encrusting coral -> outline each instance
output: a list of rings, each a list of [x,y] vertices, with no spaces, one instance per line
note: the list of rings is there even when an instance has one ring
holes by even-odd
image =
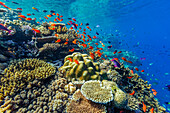
[[[113,96],[111,88],[109,87],[102,86],[101,82],[96,80],[91,80],[87,81],[83,84],[81,88],[81,92],[87,99],[97,103],[103,103],[105,104],[113,100]]]
[[[79,89],[73,94],[73,99],[67,104],[66,111],[68,113],[104,113],[108,112],[106,111],[106,107],[103,105],[97,103],[91,102],[93,101],[88,100],[84,97]]]
[[[55,68],[49,64],[41,60],[37,59],[26,59],[19,61],[15,63],[12,63],[9,67],[4,70],[3,75],[1,78],[0,86],[0,90],[1,100],[4,96],[5,97],[8,95],[12,95],[19,90],[25,87],[25,85],[29,82],[34,80],[35,79],[45,79],[49,77],[55,73]]]
[[[99,65],[98,63],[93,61],[93,59],[86,54],[82,54],[78,52],[75,52],[71,55],[66,56],[64,60],[64,65],[58,69],[60,70],[58,71],[62,71],[64,72],[67,79],[70,80],[73,78],[75,78],[79,80],[81,80],[100,79],[100,74],[101,76],[100,72]]]

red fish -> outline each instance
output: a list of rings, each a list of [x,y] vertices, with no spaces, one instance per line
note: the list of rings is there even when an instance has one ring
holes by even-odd
[[[133,78],[131,75],[130,77],[126,77],[129,79]]]
[[[154,109],[153,106],[150,110],[151,113],[154,113]]]
[[[132,64],[134,62],[130,61],[126,61]]]
[[[58,37],[58,34],[55,34],[56,37]]]
[[[74,59],[74,62],[79,65],[79,64],[78,60]]]
[[[40,33],[40,30],[32,28],[34,29],[31,30],[33,30],[37,33]]]
[[[143,111],[146,112],[146,104],[145,106],[144,102],[142,102],[143,104]]]
[[[32,14],[28,13],[27,16],[30,16]]]
[[[58,39],[58,40],[54,42],[57,43],[61,42],[61,39]]]
[[[48,20],[48,19],[45,15],[44,18]]]
[[[75,49],[74,48],[70,50],[69,48],[69,52],[74,52]]]
[[[32,20],[32,18],[26,18],[27,22],[28,21]]]
[[[133,70],[130,70],[131,73],[134,74]]]
[[[117,52],[120,53],[122,53],[122,51]]]
[[[17,8],[17,10],[22,10],[20,11],[24,10],[21,8]]]
[[[139,69],[135,67],[135,70],[138,71],[139,71]]]
[[[18,15],[18,17],[22,18],[26,18],[26,16],[22,15]]]
[[[72,20],[76,21],[75,17],[74,19],[73,17]]]
[[[141,72],[144,72],[144,70],[141,70]]]
[[[67,60],[70,60],[68,61],[73,62],[72,58],[67,58]]]
[[[112,53],[114,54],[118,51],[116,50]]]
[[[122,60],[127,61],[127,59],[123,57],[122,56]]]
[[[134,89],[133,92],[128,95],[134,95],[135,93]]]
[[[65,42],[64,45],[67,45],[68,43],[69,42]]]
[[[120,59],[117,58],[115,58],[113,59],[118,61]]]

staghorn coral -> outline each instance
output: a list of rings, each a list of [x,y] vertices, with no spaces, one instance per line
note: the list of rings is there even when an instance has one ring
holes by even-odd
[[[95,103],[91,101],[86,99],[82,94],[80,90],[78,89],[73,95],[73,99],[67,104],[66,111],[68,113],[106,113],[106,109],[105,106],[101,105],[102,104]]]
[[[3,105],[0,106],[0,113],[5,113],[3,112],[10,113],[11,111],[11,109],[13,105],[12,103],[12,99],[6,99]]]
[[[37,59],[26,59],[19,61],[10,65],[9,67],[4,70],[3,74],[5,74],[1,77],[0,88],[0,94],[2,99],[2,96],[6,97],[8,95],[12,95],[19,90],[21,89],[19,88],[24,88],[27,83],[34,80],[35,79],[45,79],[49,77],[55,73],[55,68],[53,67],[49,64],[41,60]]]
[[[86,54],[82,54],[78,52],[76,52],[71,55],[66,56],[64,60],[64,65],[58,69],[60,70],[58,71],[62,71],[64,72],[67,79],[70,80],[73,78],[75,78],[79,80],[83,80],[96,79],[100,79],[100,73],[99,64],[93,61],[93,59]],[[74,62],[76,60],[80,63],[78,64]],[[67,59],[70,58],[73,60],[73,62]]]
[[[96,80],[90,80],[88,81],[87,81],[83,84],[81,88],[81,92],[85,97],[86,98],[89,100],[90,100],[96,103],[103,103],[105,104],[113,100],[113,96],[111,88],[109,87],[102,86],[101,82]]]

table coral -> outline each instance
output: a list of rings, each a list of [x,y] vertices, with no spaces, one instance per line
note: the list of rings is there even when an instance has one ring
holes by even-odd
[[[106,113],[106,109],[105,106],[101,105],[102,104],[95,103],[91,101],[86,99],[82,94],[80,90],[78,89],[73,95],[73,99],[67,104],[66,111],[68,113]]]
[[[113,96],[111,88],[109,87],[102,86],[101,82],[96,80],[90,80],[88,81],[87,81],[82,85],[81,90],[82,93],[87,99],[97,103],[107,103],[113,100]]]
[[[100,72],[99,65],[98,63],[93,61],[93,59],[86,54],[82,54],[78,52],[76,52],[71,55],[66,56],[64,60],[64,65],[58,69],[60,70],[58,71],[64,71],[65,73],[66,78],[69,80],[72,80],[70,79],[75,78],[79,80],[83,80],[96,79],[100,79]],[[78,61],[78,65],[75,61],[75,60]],[[72,59],[72,61],[68,60],[71,59]]]

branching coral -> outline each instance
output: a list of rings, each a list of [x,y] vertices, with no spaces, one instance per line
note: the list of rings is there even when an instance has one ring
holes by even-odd
[[[81,90],[82,93],[87,99],[97,103],[107,103],[113,100],[113,96],[111,88],[109,87],[102,86],[101,82],[96,80],[89,80],[91,81],[87,81],[82,85]]]
[[[73,99],[67,104],[66,111],[68,113],[106,113],[106,110],[105,106],[101,105],[102,104],[95,103],[86,99],[82,94],[80,90],[77,90],[73,95]]]

